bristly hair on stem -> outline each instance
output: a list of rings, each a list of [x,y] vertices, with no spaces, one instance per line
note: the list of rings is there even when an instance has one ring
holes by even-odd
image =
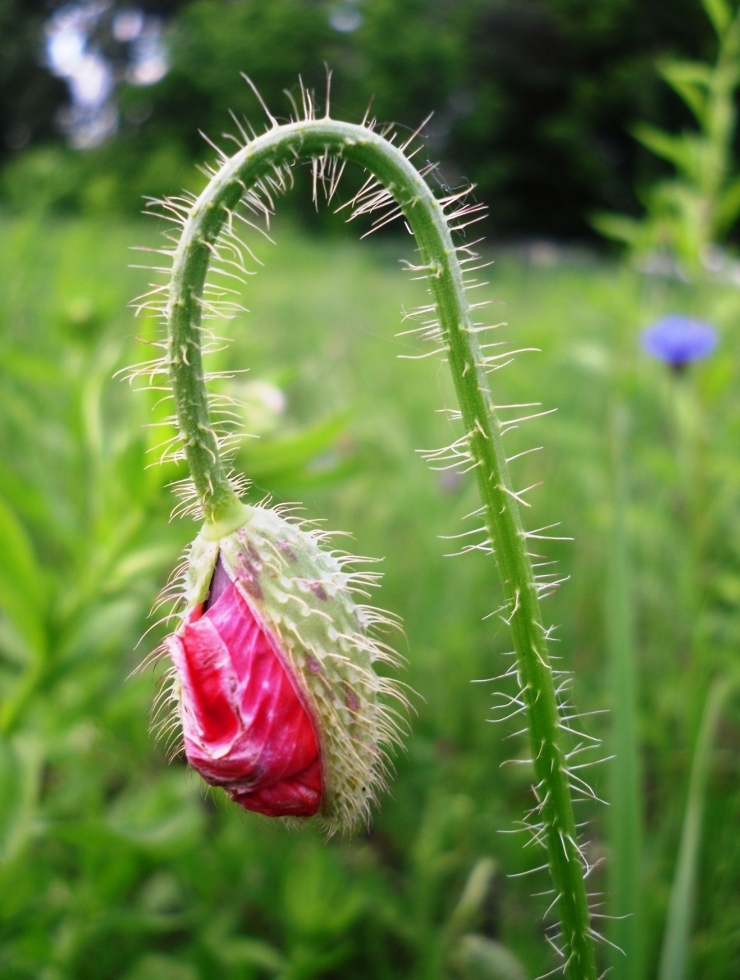
[[[496,558],[503,600],[494,612],[511,630],[514,648],[512,666],[502,675],[516,685],[496,708],[503,716],[522,715],[534,774],[533,805],[520,828],[545,854],[552,882],[550,909],[557,918],[547,937],[559,955],[555,970],[570,980],[596,980],[594,943],[603,939],[593,927],[585,880],[593,869],[581,848],[572,804],[597,798],[582,776],[583,758],[598,742],[575,728],[577,714],[568,703],[569,673],[554,668],[548,648],[552,630],[544,626],[539,604],[561,581],[531,549],[533,541],[563,540],[548,527],[525,531],[520,512],[532,487],[514,489],[504,446],[505,435],[529,418],[548,413],[537,405],[496,405],[492,384],[496,374],[526,349],[509,349],[496,332],[504,324],[487,322],[482,313],[488,303],[469,300],[468,291],[482,285],[474,276],[484,265],[473,243],[461,238],[467,226],[483,218],[483,206],[471,200],[470,188],[436,197],[425,178],[435,169],[429,165],[418,170],[411,160],[421,147],[416,132],[402,141],[393,127],[381,127],[366,115],[361,124],[348,124],[317,113],[314,95],[301,85],[300,100],[288,122],[278,123],[247,78],[269,121],[261,134],[234,116],[236,152],[231,155],[209,140],[217,156],[216,165],[205,170],[209,182],[199,197],[185,195],[151,203],[153,211],[174,225],[170,246],[157,251],[166,261],[154,267],[162,277],[137,304],[162,316],[167,331],[162,356],[131,372],[174,399],[176,435],[161,455],[188,460],[193,489],[184,491],[185,507],[195,504],[216,534],[228,534],[243,517],[239,496],[243,487],[229,470],[228,452],[234,437],[230,404],[209,402],[202,356],[219,343],[207,322],[239,313],[239,285],[260,263],[243,237],[243,230],[255,230],[267,236],[277,197],[291,185],[294,165],[305,162],[312,168],[314,201],[321,192],[331,202],[347,162],[358,164],[369,173],[367,181],[346,205],[350,219],[372,214],[371,232],[400,217],[415,239],[419,258],[408,270],[426,281],[431,301],[408,317],[416,323],[404,332],[431,346],[420,357],[440,356],[449,366],[460,407],[451,413],[465,433],[449,446],[425,454],[434,467],[474,473],[483,506],[472,515],[478,525],[462,537],[461,553],[477,549]]]

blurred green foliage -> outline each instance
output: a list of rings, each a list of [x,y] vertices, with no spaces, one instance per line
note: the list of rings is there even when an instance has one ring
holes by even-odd
[[[360,121],[369,103],[377,119],[415,129],[430,112],[435,113],[426,130],[430,158],[442,160],[441,177],[450,185],[472,180],[491,209],[491,224],[498,234],[589,235],[585,214],[596,208],[640,213],[634,186],[646,186],[664,170],[628,134],[638,119],[671,131],[690,120],[689,111],[664,89],[653,67],[656,57],[713,58],[716,45],[714,33],[696,0],[513,0],[139,0],[113,0],[105,8],[91,42],[115,68],[120,122],[116,140],[80,154],[52,141],[55,115],[65,102],[64,86],[43,68],[43,16],[64,5],[59,1],[0,0],[0,55],[0,199],[17,210],[44,204],[63,210],[130,215],[140,208],[140,199],[192,181],[192,163],[212,155],[197,131],[217,140],[224,131],[236,132],[227,112],[245,113],[259,129],[265,124],[262,112],[238,73],[251,75],[274,113],[284,118],[291,111],[285,88],[297,95],[299,74],[323,104],[326,64],[333,70],[333,106],[340,117]],[[164,17],[171,68],[155,86],[139,87],[124,82],[128,48],[111,33],[115,13],[134,6]]]
[[[308,515],[355,534],[351,550],[387,558],[381,603],[405,617],[410,684],[419,692],[411,740],[371,830],[351,840],[323,843],[312,830],[294,834],[203,791],[178,758],[169,765],[147,730],[157,671],[132,672],[162,635],[147,612],[195,527],[189,520],[169,521],[176,467],[148,467],[162,433],[143,426],[168,414],[158,392],[133,393],[113,372],[149,355],[156,325],[125,310],[127,300],[147,287],[148,273],[126,267],[128,245],[157,243],[154,226],[30,217],[2,222],[0,319],[0,973],[11,980],[312,977],[531,978],[552,968],[540,922],[550,900],[542,876],[524,875],[543,862],[513,829],[531,802],[525,765],[500,765],[524,756],[514,722],[490,725],[501,684],[470,684],[505,672],[507,629],[486,617],[496,605],[492,563],[481,554],[445,559],[463,516],[478,507],[472,481],[429,472],[413,450],[448,442],[454,425],[435,410],[453,405],[447,373],[431,360],[410,365],[393,355],[415,352],[408,338],[395,338],[402,310],[419,302],[421,287],[397,271],[407,244],[321,241],[279,224],[276,247],[255,245],[267,266],[247,287],[248,316],[225,325],[234,343],[216,356],[219,369],[247,368],[244,412],[263,436],[243,442],[237,462],[255,481],[253,496],[305,501]],[[531,526],[560,521],[576,543],[551,546],[570,582],[545,604],[562,642],[563,667],[575,669],[574,701],[584,712],[609,707],[604,607],[611,504],[607,416],[613,398],[629,406],[627,510],[638,660],[638,725],[644,775],[646,848],[641,880],[648,973],[655,972],[686,797],[691,751],[712,677],[734,665],[740,643],[740,460],[738,293],[726,286],[671,284],[577,255],[540,249],[498,257],[486,295],[508,305],[517,346],[541,348],[495,376],[497,403],[541,402],[560,411],[509,433],[511,452],[546,446],[514,464],[522,487],[546,480],[546,492],[532,495]],[[696,977],[728,980],[740,971],[735,896],[740,886],[738,719],[736,712],[719,728],[707,792],[691,964]],[[638,350],[638,329],[659,314],[677,308],[716,322],[723,338],[714,358],[679,380]],[[582,809],[591,863],[608,856],[605,811],[596,805]],[[594,714],[588,730],[607,735],[609,720]],[[605,890],[604,872],[598,866],[591,878],[595,892]],[[604,793],[608,774],[595,769],[596,791]],[[690,467],[680,446],[690,439]]]
[[[646,213],[642,220],[606,213],[594,216],[594,225],[604,234],[628,245],[634,256],[643,261],[655,260],[656,256],[675,263],[681,275],[695,275],[717,264],[716,246],[731,234],[740,212],[740,180],[733,163],[737,119],[736,90],[740,84],[740,11],[727,0],[702,0],[718,39],[716,62],[708,63],[674,58],[661,61],[657,67],[662,77],[691,111],[698,129],[673,134],[644,123],[635,128],[635,137],[648,149],[675,167],[676,176],[656,182],[644,194]]]
[[[658,980],[683,980],[690,972],[690,948],[700,850],[703,834],[703,812],[707,793],[706,789],[713,755],[714,742],[723,711],[729,698],[737,694],[740,678],[735,670],[716,679],[709,690],[696,740],[691,767],[688,795],[670,897],[668,913],[658,972]]]

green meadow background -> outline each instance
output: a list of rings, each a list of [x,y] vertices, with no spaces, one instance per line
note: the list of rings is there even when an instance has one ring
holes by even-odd
[[[447,370],[435,359],[409,363],[397,356],[416,353],[398,333],[403,312],[423,299],[423,288],[400,270],[400,258],[414,258],[410,240],[312,236],[285,222],[255,248],[266,265],[244,290],[249,314],[223,325],[233,343],[217,357],[221,368],[249,369],[227,384],[270,383],[270,395],[248,409],[264,436],[243,442],[236,462],[254,481],[252,497],[303,502],[306,516],[353,535],[349,550],[385,559],[380,604],[404,616],[408,682],[416,692],[411,735],[371,830],[327,843],[310,828],[299,834],[225,804],[147,733],[157,671],[132,673],[162,634],[148,611],[196,526],[188,519],[171,521],[173,466],[155,466],[160,392],[134,392],[115,372],[149,356],[159,327],[126,306],[152,280],[129,247],[159,242],[157,223],[27,217],[1,223],[0,477],[3,731],[0,805],[0,965],[7,978],[428,977],[454,976],[458,934],[492,937],[518,958],[522,971],[462,975],[533,977],[552,968],[541,920],[549,902],[544,874],[512,878],[543,863],[513,830],[531,804],[527,766],[501,764],[527,755],[515,722],[491,724],[499,683],[473,683],[505,672],[509,642],[503,622],[483,618],[497,607],[494,563],[479,553],[447,558],[477,501],[472,479],[428,470],[415,450],[442,445],[456,434],[441,409],[453,404]],[[491,251],[485,296],[515,347],[537,347],[491,378],[499,404],[537,402],[558,412],[523,424],[507,436],[513,453],[543,447],[513,464],[518,486],[545,483],[530,494],[529,528],[559,522],[565,541],[546,545],[567,583],[545,604],[581,712],[600,712],[614,705],[609,679],[615,411],[621,417],[629,570],[626,587],[636,655],[645,837],[640,877],[641,925],[649,974],[654,974],[685,803],[691,754],[710,679],[736,662],[740,625],[740,489],[737,325],[740,296],[731,286],[696,289],[645,276],[571,248]],[[690,966],[695,977],[731,978],[740,966],[738,712],[735,704],[722,721],[711,758]],[[662,313],[678,308],[713,320],[722,338],[715,356],[676,379],[639,349],[639,329]],[[609,861],[609,808],[595,803],[581,808],[590,861]],[[610,715],[594,713],[583,721],[611,755]],[[609,797],[609,761],[590,773],[597,794]],[[607,889],[603,865],[591,875],[595,892]]]

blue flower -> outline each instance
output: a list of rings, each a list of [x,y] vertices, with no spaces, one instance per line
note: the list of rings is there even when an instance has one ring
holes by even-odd
[[[643,331],[641,339],[642,347],[646,352],[668,364],[677,373],[682,372],[690,362],[707,357],[715,348],[718,340],[716,330],[710,324],[681,315],[671,314],[658,320]]]

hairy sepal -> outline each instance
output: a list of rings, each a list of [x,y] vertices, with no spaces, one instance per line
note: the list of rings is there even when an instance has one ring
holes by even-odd
[[[275,639],[311,709],[319,736],[325,784],[319,818],[328,833],[346,832],[369,822],[371,806],[385,787],[389,750],[400,742],[404,721],[387,704],[388,698],[405,705],[406,699],[398,682],[378,675],[373,667],[377,662],[397,663],[393,650],[370,634],[375,624],[395,625],[393,621],[355,601],[355,594],[373,584],[374,574],[347,570],[347,563],[357,561],[320,546],[325,534],[287,519],[271,507],[245,507],[246,520],[238,529],[215,538],[212,525],[206,525],[191,546],[185,581],[185,617],[192,608],[207,600],[218,558],[261,623]]]

